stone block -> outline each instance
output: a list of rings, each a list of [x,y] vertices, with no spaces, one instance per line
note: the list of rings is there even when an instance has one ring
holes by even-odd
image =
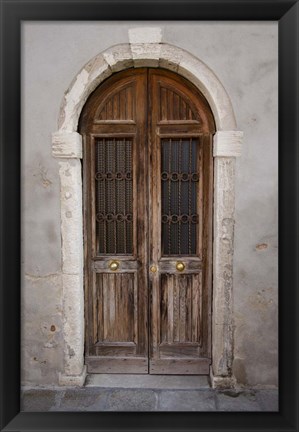
[[[41,389],[37,388],[38,389],[34,389],[26,390],[21,392],[21,403],[20,405],[21,411],[30,412],[40,412],[57,411],[57,400],[59,399],[56,390],[45,389]]]
[[[213,144],[213,157],[236,157],[241,156],[243,132],[239,131],[217,131],[214,137]]]
[[[125,389],[120,389],[110,392],[107,401],[107,411],[153,411],[157,409],[157,395],[154,391],[150,390],[138,389],[131,390]]]
[[[117,72],[128,68],[133,67],[133,62],[131,49],[129,44],[123,44],[107,49],[103,54],[103,56],[113,72]]]
[[[262,410],[271,412],[275,411],[279,411],[279,398],[278,389],[268,389],[266,390],[259,390],[257,393],[258,399],[260,403]]]
[[[180,62],[183,55],[183,50],[180,49],[167,44],[161,44],[159,67],[160,67],[177,72],[179,67]]]
[[[54,157],[59,158],[82,158],[82,136],[76,132],[72,132],[58,131],[52,134],[52,153]]]
[[[64,96],[60,109],[58,126],[60,131],[75,131],[77,128],[79,118],[82,109],[88,97],[95,88],[105,79],[112,74],[112,71],[102,54],[96,56],[87,63],[76,76]]]
[[[196,85],[206,98],[213,112],[216,122],[217,130],[236,130],[236,123],[231,103],[228,95],[225,89],[212,70],[204,63],[186,51],[183,51],[183,54],[179,64],[178,73],[186,78]]]
[[[196,376],[180,375],[142,375],[120,374],[88,374],[85,385],[88,387],[125,388],[131,389],[135,388],[152,389],[197,389],[210,388],[207,376],[201,375]]]
[[[61,184],[61,225],[62,247],[62,267],[63,273],[74,274],[81,274],[83,267],[83,231],[82,208],[82,192],[81,169],[81,164],[79,160],[66,159],[63,161],[59,162],[59,172]]]
[[[161,43],[162,39],[162,29],[157,27],[136,27],[138,28],[133,28],[128,30],[130,44],[144,44],[157,43]]]
[[[261,411],[261,407],[260,407],[256,393],[253,391],[240,391],[242,392],[231,390],[216,393],[216,400],[217,406],[219,411]]]
[[[158,67],[159,63],[161,48],[161,44],[132,44],[131,47],[132,55],[134,63],[134,67]]]
[[[61,373],[59,373],[59,385],[62,386],[76,386],[81,387],[84,385],[86,378],[87,373],[87,369],[85,365],[84,365],[82,370],[80,374],[76,375],[68,375]],[[79,370],[82,365],[82,361],[80,357],[76,365],[70,365],[69,366],[69,362],[67,360],[66,362],[69,367],[65,370],[69,370],[71,366],[72,366],[72,371],[75,370]]]
[[[83,284],[82,276],[65,274],[63,278],[64,306],[64,348],[65,370],[65,375],[81,375],[83,368],[84,335],[84,307]]]
[[[206,390],[202,391],[193,391],[177,390],[175,391],[164,391],[160,393],[158,410],[161,411],[216,411],[216,406],[213,391]]]
[[[58,407],[57,411],[76,412],[100,411],[104,411],[106,405],[107,395],[107,391],[100,389],[82,388],[80,389],[66,389]]]

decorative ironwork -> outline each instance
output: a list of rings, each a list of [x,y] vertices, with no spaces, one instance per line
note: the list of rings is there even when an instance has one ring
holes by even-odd
[[[161,146],[161,160],[162,206],[162,248],[164,256],[175,255],[195,255],[197,246],[197,237],[199,218],[197,207],[198,184],[199,180],[198,159],[198,140],[193,138],[188,139],[162,139]]]
[[[132,157],[132,140],[125,138],[102,138],[96,140],[96,162],[95,170],[96,192],[96,213],[97,235],[96,241],[97,247],[98,254],[117,254],[128,255],[133,253],[133,204]]]

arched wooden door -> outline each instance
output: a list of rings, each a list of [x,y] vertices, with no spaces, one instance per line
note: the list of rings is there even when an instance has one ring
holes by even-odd
[[[194,86],[178,75],[161,69],[142,68],[129,70],[114,75],[97,88],[87,101],[80,118],[80,130],[84,143],[84,220],[85,272],[86,362],[89,372],[99,373],[204,374],[208,374],[211,355],[211,273],[212,226],[212,135],[215,130],[212,113],[204,97]]]

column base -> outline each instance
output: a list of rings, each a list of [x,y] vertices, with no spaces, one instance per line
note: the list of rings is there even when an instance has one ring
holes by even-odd
[[[235,389],[237,384],[236,379],[233,375],[231,376],[218,376],[213,374],[212,368],[210,368],[210,379],[211,385],[213,389]]]
[[[86,366],[84,366],[81,374],[79,375],[68,375],[60,373],[59,374],[59,385],[62,386],[78,386],[82,387],[84,384],[86,378],[87,372]]]

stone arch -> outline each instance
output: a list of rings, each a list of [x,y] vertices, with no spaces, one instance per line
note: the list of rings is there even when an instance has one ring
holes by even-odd
[[[233,346],[233,309],[232,298],[234,207],[235,157],[240,155],[241,149],[242,132],[236,130],[236,123],[231,101],[222,84],[210,68],[191,54],[180,48],[163,43],[161,29],[141,27],[129,30],[129,44],[121,44],[112,47],[91,59],[79,72],[64,95],[59,114],[58,129],[52,136],[52,152],[54,157],[58,158],[60,179],[62,259],[64,325],[64,369],[60,375],[59,381],[61,385],[83,385],[85,377],[84,356],[84,324],[82,198],[81,166],[82,150],[81,136],[77,131],[78,123],[81,111],[88,97],[97,86],[113,73],[132,67],[159,67],[171,70],[188,79],[203,93],[209,103],[214,115],[217,130],[213,142],[214,170],[214,232],[213,255],[213,308],[212,331],[212,361],[211,374],[213,387],[230,387],[234,385],[234,378],[232,374]]]

